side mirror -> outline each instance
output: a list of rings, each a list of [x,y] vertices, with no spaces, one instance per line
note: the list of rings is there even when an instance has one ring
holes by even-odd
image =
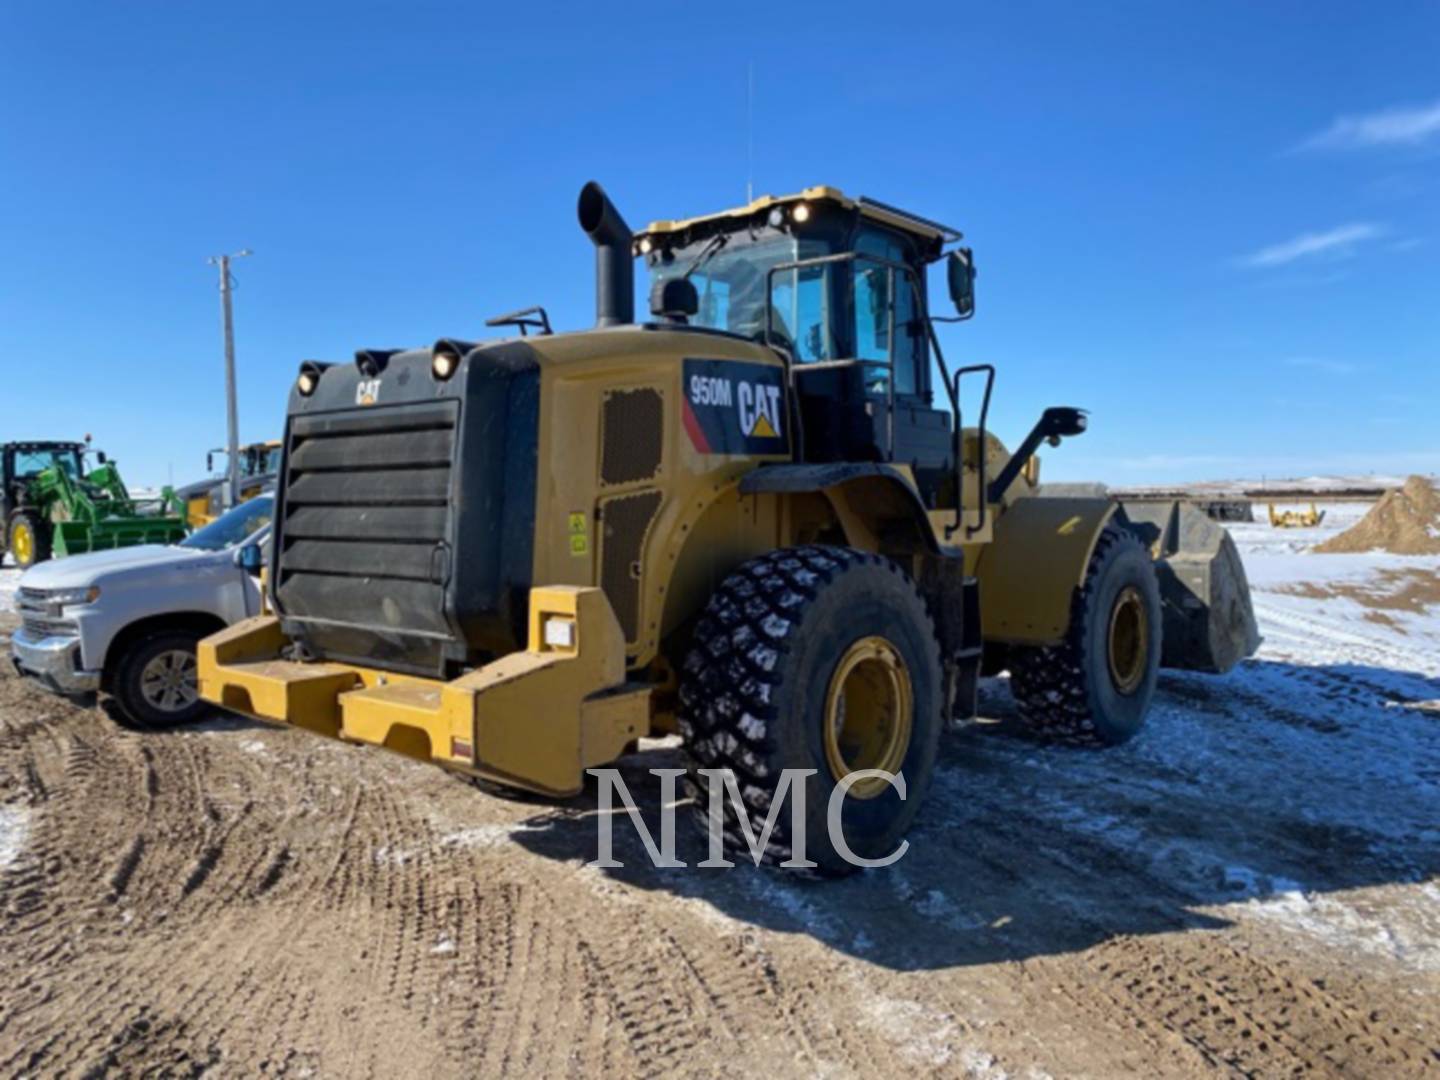
[[[207,452],[206,461],[206,473],[213,473],[214,469],[214,457],[213,452]]]
[[[104,451],[99,451],[97,454],[97,460],[99,465],[105,465],[108,461],[108,457]]]
[[[1088,428],[1088,420],[1085,410],[1069,407],[1057,407],[1046,408],[1042,416],[1039,427],[1046,441],[1053,446],[1058,446],[1061,439],[1078,436]]]
[[[974,284],[976,273],[972,250],[968,248],[959,248],[950,252],[947,258],[947,274],[950,297],[960,318],[968,318],[974,314],[975,301]]]
[[[261,546],[256,543],[247,543],[240,548],[236,556],[236,562],[239,567],[246,572],[253,575],[258,575],[263,567],[264,561],[264,556]]]

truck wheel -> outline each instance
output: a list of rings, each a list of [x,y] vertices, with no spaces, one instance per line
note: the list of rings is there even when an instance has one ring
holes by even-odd
[[[17,567],[24,569],[49,558],[51,554],[51,537],[47,526],[36,514],[21,511],[12,518],[8,532],[8,549]]]
[[[681,675],[679,725],[686,742],[698,812],[708,820],[710,784],[723,785],[722,778],[699,775],[698,769],[732,769],[744,805],[741,811],[723,791],[721,828],[728,848],[750,858],[739,816],[743,811],[758,841],[787,769],[814,770],[809,778],[793,777],[805,787],[804,854],[825,874],[844,874],[856,869],[835,845],[827,827],[828,801],[843,776],[863,768],[904,775],[906,798],[882,777],[867,777],[853,783],[843,805],[843,840],[856,855],[873,860],[892,854],[917,814],[933,773],[943,721],[939,649],[931,619],[911,580],[890,560],[842,547],[809,546],[773,552],[745,563],[723,581],[698,622]],[[779,809],[762,861],[778,865],[796,854],[790,810],[797,794],[792,786]]]
[[[1142,727],[1156,686],[1162,646],[1162,611],[1154,567],[1140,539],[1113,522],[1100,534],[1089,564],[1085,583],[1073,599],[1070,626],[1065,641],[1055,647],[1011,648],[1011,688],[1023,720],[1032,731],[1046,738],[1075,744],[1116,745],[1131,739]]]
[[[144,637],[130,646],[118,659],[111,683],[111,692],[126,717],[138,726],[156,728],[175,726],[195,720],[207,710],[208,704],[199,697],[196,646],[202,635],[190,630],[163,631]]]

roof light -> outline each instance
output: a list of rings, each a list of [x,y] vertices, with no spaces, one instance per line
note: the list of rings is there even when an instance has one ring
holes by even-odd
[[[650,237],[643,237],[639,243],[639,250],[642,255],[649,255],[653,249],[653,243]]]
[[[778,206],[770,210],[768,217],[768,222],[771,227],[779,228],[783,223],[784,219],[784,210]]]
[[[808,204],[802,202],[795,206],[792,213],[793,220],[798,223],[805,223],[810,218],[810,209]]]
[[[297,381],[297,389],[302,396],[311,396],[318,385],[318,379],[316,375],[310,371],[303,371],[300,375]]]

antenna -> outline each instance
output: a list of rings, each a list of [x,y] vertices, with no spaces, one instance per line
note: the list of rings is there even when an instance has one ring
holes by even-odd
[[[754,153],[753,123],[754,81],[754,65],[753,60],[748,64],[747,73],[747,169],[746,198],[747,204],[753,201],[753,175]]]

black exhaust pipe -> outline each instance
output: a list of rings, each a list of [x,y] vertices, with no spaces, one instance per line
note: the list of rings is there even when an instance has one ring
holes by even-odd
[[[596,303],[597,325],[601,327],[627,324],[634,322],[634,258],[632,248],[633,234],[598,182],[590,181],[581,190],[578,202],[578,216],[580,225],[596,246]]]

